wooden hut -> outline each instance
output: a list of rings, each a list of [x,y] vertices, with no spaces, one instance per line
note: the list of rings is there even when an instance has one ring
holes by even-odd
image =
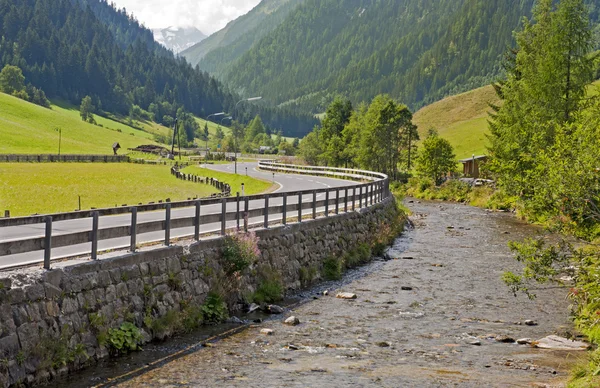
[[[480,167],[481,163],[487,162],[488,157],[485,155],[476,156],[474,155],[470,158],[459,160],[459,162],[463,164],[463,174],[465,177],[478,178],[480,177]]]

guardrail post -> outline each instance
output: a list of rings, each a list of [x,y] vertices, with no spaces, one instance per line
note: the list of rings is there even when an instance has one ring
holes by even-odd
[[[194,228],[195,226],[194,235],[194,239],[199,242],[200,236],[200,226],[201,202],[199,199],[195,204],[195,211]]]
[[[359,188],[359,209],[362,208],[363,189],[363,188],[362,184]]]
[[[355,203],[356,191],[356,187],[357,186],[353,187],[352,192],[352,211],[356,210],[355,209]]]
[[[98,246],[98,239],[99,217],[99,212],[96,211],[92,213],[92,220],[91,243],[91,259],[93,260],[97,260]]]
[[[244,203],[245,201],[245,205],[244,224],[244,231],[247,232],[248,232],[248,225],[249,219],[248,221],[249,215],[249,199],[250,198],[246,197]]]
[[[373,189],[374,187],[372,182],[369,186],[369,195],[370,205],[373,205],[373,201],[374,193]]]
[[[223,237],[226,233],[226,211],[227,199],[223,197],[222,202],[221,222],[221,234]]]
[[[45,219],[45,229],[44,252],[44,269],[50,270],[51,247],[52,233],[52,217],[48,215]]]
[[[339,214],[339,195],[340,193],[339,189],[336,189],[336,196],[335,213],[336,215]]]
[[[348,189],[346,186],[344,196],[344,212],[348,212]]]
[[[170,243],[170,236],[171,216],[171,205],[169,202],[166,206],[165,219],[165,238],[164,245],[169,247]]]
[[[267,229],[268,227],[269,219],[268,221],[269,211],[269,196],[267,193],[265,196],[264,215],[264,228]]]
[[[317,199],[316,201],[317,195],[316,190],[313,190],[313,194],[312,203],[313,204],[312,211],[312,218],[315,219],[316,219],[317,209]]]
[[[282,220],[282,224],[285,225],[287,224],[287,194],[285,191],[283,194],[283,201]]]
[[[240,195],[238,191],[236,194],[236,226],[238,233],[240,230]]]
[[[329,215],[329,190],[326,191],[325,208],[325,216],[328,217]]]
[[[302,221],[302,193],[299,193],[298,196],[298,222],[301,223]]]
[[[132,206],[131,211],[131,221],[130,234],[131,238],[130,243],[130,249],[131,253],[136,251],[136,247],[137,225],[137,208]]]

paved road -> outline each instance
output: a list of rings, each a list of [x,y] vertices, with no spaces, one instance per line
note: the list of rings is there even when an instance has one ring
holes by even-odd
[[[274,192],[291,192],[305,190],[348,186],[355,183],[344,180],[322,177],[291,174],[284,174],[258,171],[256,163],[238,163],[238,173],[245,174],[246,170],[249,176],[272,181],[279,186]],[[40,237],[44,236],[45,224],[33,224],[22,226],[0,228],[0,241],[6,241]],[[11,266],[31,264],[43,261],[43,250],[0,257],[0,269]],[[53,236],[91,230],[91,218],[57,222],[53,223]],[[57,259],[89,254],[91,250],[91,243],[52,249],[52,258]],[[99,217],[99,229],[130,225],[131,218],[129,214]],[[129,237],[115,239],[99,241],[99,250],[103,251],[129,247]],[[138,213],[138,223],[160,220],[164,220],[164,211]],[[138,243],[144,243],[164,240],[164,232],[153,232],[138,235],[137,239]],[[194,208],[172,209],[172,219],[194,216]],[[193,227],[189,228],[173,229],[171,233],[171,238],[193,235]],[[210,165],[206,167],[219,171],[233,173],[234,164],[226,165]],[[202,214],[221,213],[221,204],[202,207]],[[220,230],[220,223],[201,225],[201,234]],[[264,201],[250,201],[250,209],[262,208]],[[271,200],[270,206],[274,206],[282,204],[281,197]],[[226,211],[235,211],[235,203],[229,203]],[[303,202],[312,202],[312,195],[303,196]],[[249,220],[250,223],[262,221],[262,216]],[[297,197],[287,199],[289,204],[297,203]],[[278,220],[281,216],[273,215],[268,218],[273,221]],[[228,222],[227,227],[235,227],[235,221]],[[302,213],[310,214],[313,210],[307,209]],[[324,199],[323,193],[316,198],[320,200]]]

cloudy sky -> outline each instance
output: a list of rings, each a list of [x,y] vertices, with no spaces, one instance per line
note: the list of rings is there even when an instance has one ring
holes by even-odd
[[[208,35],[224,27],[230,21],[246,13],[258,4],[261,0],[112,0],[119,9],[126,8],[129,14],[133,13],[135,17],[147,27],[156,28],[175,26],[179,27],[194,26]]]

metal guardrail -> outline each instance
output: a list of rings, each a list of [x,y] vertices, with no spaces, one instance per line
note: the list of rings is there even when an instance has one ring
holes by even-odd
[[[44,254],[44,268],[49,269],[53,248],[63,247],[92,242],[91,258],[96,261],[98,253],[98,241],[126,237],[130,237],[129,251],[135,252],[137,243],[137,235],[164,230],[164,244],[168,246],[171,241],[171,230],[188,227],[194,227],[193,239],[200,240],[200,226],[220,223],[220,235],[226,235],[226,221],[236,221],[235,229],[240,230],[240,223],[243,223],[243,230],[248,231],[248,220],[252,218],[263,217],[262,227],[269,228],[273,221],[268,216],[281,215],[281,224],[286,225],[290,217],[301,223],[303,216],[308,215],[315,219],[317,215],[317,210],[323,208],[326,216],[354,210],[379,203],[390,196],[389,180],[386,175],[368,171],[320,167],[284,165],[265,161],[258,163],[261,169],[294,173],[310,173],[348,179],[370,180],[370,182],[341,187],[247,196],[238,196],[218,199],[198,200],[123,208],[105,209],[104,215],[109,210],[114,210],[113,214],[131,213],[130,225],[99,229],[100,211],[76,212],[74,218],[68,218],[52,215],[33,217],[25,224],[40,223],[45,224],[44,236],[0,242],[0,257],[43,250]],[[85,212],[91,221],[91,229],[73,233],[52,235],[53,222],[60,220],[82,218]],[[165,213],[164,219],[155,221],[138,222],[138,212],[163,209]],[[171,210],[177,207],[195,207],[194,217],[171,218]],[[207,206],[221,203],[221,212],[202,214],[202,209]],[[250,210],[249,201],[264,200],[264,206]],[[282,197],[282,204],[270,205],[271,200]],[[235,211],[227,211],[228,203],[236,203]],[[317,194],[325,194],[325,200],[317,200]],[[303,196],[311,196],[311,201],[303,202]],[[313,210],[304,214],[307,209]],[[297,203],[289,203],[291,199]]]

